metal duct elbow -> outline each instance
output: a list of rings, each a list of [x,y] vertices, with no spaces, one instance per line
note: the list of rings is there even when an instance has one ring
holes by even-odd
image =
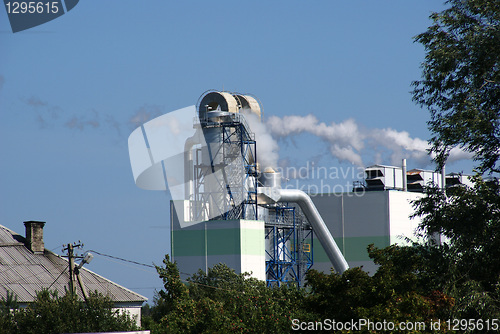
[[[334,267],[335,271],[341,274],[349,268],[348,264],[334,240],[324,221],[315,206],[310,197],[303,191],[296,189],[276,189],[279,193],[279,197],[278,202],[290,202],[298,204],[306,217],[312,226],[313,230],[320,242]]]
[[[234,96],[229,93],[225,92],[214,92],[216,91],[205,94],[199,103],[198,110],[200,120],[205,120],[211,112],[218,111],[233,113],[238,113],[238,104]]]
[[[238,101],[240,109],[239,111],[245,115],[252,114],[256,116],[260,121],[261,119],[261,108],[258,101],[253,97],[248,95],[246,95],[234,94],[233,97]]]

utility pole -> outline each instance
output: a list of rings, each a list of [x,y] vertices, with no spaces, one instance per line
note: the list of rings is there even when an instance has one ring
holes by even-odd
[[[75,272],[77,277],[78,283],[82,292],[85,302],[88,303],[88,297],[86,289],[83,283],[80,274],[79,276],[79,271],[80,269],[77,265],[75,268]]]
[[[72,243],[74,244],[68,243],[67,245],[63,245],[63,252],[67,250],[67,254],[69,265],[69,290],[71,294],[76,294],[75,275],[78,274],[77,269],[75,265],[75,259],[74,248],[83,248],[84,244],[80,241],[77,243]],[[79,255],[78,258],[82,258]]]
[[[76,292],[75,286],[74,283],[74,271],[73,269],[75,265],[74,264],[74,259],[73,246],[72,244],[68,244],[68,249],[69,271],[70,280],[69,281],[69,289],[71,294],[75,294]]]

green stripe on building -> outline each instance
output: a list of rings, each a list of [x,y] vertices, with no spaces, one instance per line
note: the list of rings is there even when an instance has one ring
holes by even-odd
[[[367,248],[369,244],[373,244],[377,247],[384,248],[390,245],[390,236],[373,236],[371,237],[348,237],[344,238],[344,243],[342,243],[342,238],[334,238],[337,245],[342,252],[347,261],[369,261],[370,259],[368,255]],[[319,241],[315,238],[313,250],[314,263],[325,262],[330,262],[330,261]]]
[[[205,249],[208,255],[230,255],[234,254],[251,255],[264,255],[264,231],[256,229],[236,229],[198,230],[183,230],[173,231],[173,252],[174,256],[205,256]],[[207,240],[207,244],[205,246],[205,240]]]

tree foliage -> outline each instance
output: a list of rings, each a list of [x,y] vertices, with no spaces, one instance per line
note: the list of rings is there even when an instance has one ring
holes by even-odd
[[[113,302],[107,297],[91,292],[86,304],[74,295],[69,293],[60,298],[55,291],[43,290],[37,294],[36,300],[25,308],[15,308],[10,300],[0,301],[0,323],[1,333],[10,334],[41,334],[87,332],[102,332],[136,330],[135,321],[125,314],[121,314],[113,309]]]
[[[414,82],[413,98],[418,103],[428,108],[432,117],[428,124],[433,135],[430,140],[432,152],[436,154],[436,160],[440,166],[444,164],[452,148],[458,146],[472,153],[477,163],[478,175],[474,177],[474,188],[460,187],[448,189],[446,194],[439,189],[429,188],[426,196],[415,202],[415,216],[422,217],[421,231],[424,236],[434,233],[441,233],[446,239],[444,245],[427,245],[428,249],[432,249],[443,268],[435,267],[433,274],[429,276],[436,287],[456,298],[452,316],[456,318],[500,318],[500,196],[498,183],[483,181],[481,174],[500,172],[500,0],[447,0],[449,8],[431,15],[433,23],[425,32],[418,35],[415,40],[425,47],[426,53],[421,80]],[[424,263],[420,269],[430,267]]]
[[[294,287],[268,288],[265,283],[249,276],[249,274],[238,274],[223,264],[219,264],[209,269],[207,273],[200,271],[185,282],[181,282],[176,264],[170,261],[167,255],[164,261],[164,267],[157,267],[158,272],[164,283],[165,290],[161,290],[155,301],[155,307],[159,309],[153,312],[156,323],[151,326],[153,333],[215,333],[224,332],[247,333],[279,333],[289,331],[292,317],[300,316],[301,309],[295,307],[302,298],[304,291]]]
[[[441,245],[434,245],[433,249],[440,254],[440,262],[444,264],[443,270],[435,272],[434,276],[440,278],[435,285],[456,298],[455,316],[482,318],[500,317],[500,188],[497,182],[487,182],[479,176],[473,177],[474,187],[459,187],[449,188],[446,194],[436,188],[429,188],[427,196],[420,199],[414,203],[416,216],[422,216],[420,228],[423,235],[430,233],[440,233],[445,239],[445,243]]]
[[[431,113],[431,119],[428,123],[433,135],[430,141],[432,145],[431,151],[436,153],[436,160],[441,167],[445,162],[452,147],[459,146],[474,154],[475,159],[480,162],[479,167],[481,172],[499,171],[500,121],[500,2],[496,0],[448,0],[449,8],[439,13],[432,13],[433,24],[427,31],[416,36],[415,40],[425,46],[426,58],[422,65],[422,79],[414,82],[413,98],[418,103],[428,108]]]
[[[452,258],[453,263],[464,277],[471,278],[482,283],[487,290],[492,290],[500,277],[500,188],[496,182],[486,182],[477,175],[474,179],[474,187],[460,187],[450,188],[445,196],[441,190],[433,188],[429,190],[428,196],[424,197],[415,203],[415,215],[422,216],[421,230],[440,233],[447,238],[450,247],[447,252]]]
[[[225,265],[219,264],[209,269],[208,273],[200,271],[184,282],[180,280],[176,265],[166,256],[163,267],[156,267],[165,284],[165,290],[161,290],[152,308],[157,317],[148,325],[153,334],[164,333],[286,333],[291,331],[293,318],[303,322],[313,322],[325,319],[334,319],[338,321],[348,321],[360,319],[369,319],[373,321],[393,321],[394,323],[410,321],[424,321],[428,323],[436,319],[447,319],[455,303],[454,299],[435,288],[436,284],[430,283],[427,278],[433,275],[432,266],[428,266],[427,274],[421,277],[422,264],[437,255],[424,246],[420,248],[392,246],[382,250],[372,247],[368,250],[370,255],[381,267],[373,277],[358,268],[351,268],[341,275],[334,273],[326,274],[311,270],[307,273],[307,288],[285,287],[267,287],[264,282],[248,277],[248,274],[237,274]],[[415,261],[409,262],[409,257]]]
[[[352,268],[340,275],[332,273],[328,275],[312,270],[307,274],[308,286],[312,289],[305,300],[305,307],[315,314],[317,319],[334,319],[338,321],[348,322],[352,319],[369,319],[374,322],[390,321],[396,324],[409,321],[430,323],[431,320],[442,319],[447,319],[454,305],[454,299],[435,288],[420,276],[421,264],[425,257],[433,256],[429,253],[409,247],[392,246],[381,250],[370,245],[369,252],[370,256],[376,263],[381,265],[375,275],[370,276],[360,268]]]

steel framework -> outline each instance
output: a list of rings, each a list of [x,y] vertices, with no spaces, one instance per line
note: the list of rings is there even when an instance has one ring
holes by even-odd
[[[272,209],[275,213],[275,217],[265,224],[266,252],[266,278],[268,286],[280,286],[283,284],[294,284],[298,286],[303,286],[306,271],[310,269],[313,264],[313,230],[296,207],[285,205],[278,205]]]
[[[222,155],[221,163],[202,161],[202,151],[207,148],[196,148],[194,170],[194,200],[198,205],[194,219],[204,220],[209,210],[208,204],[215,205],[216,216],[209,217],[213,220],[250,219],[257,219],[257,202],[256,198],[257,190],[256,142],[254,133],[252,133],[243,116],[239,114],[231,114],[230,116],[217,123],[210,119],[200,120],[201,129],[217,128],[221,132],[222,140],[215,152],[211,152],[211,156]],[[217,186],[205,187],[207,177],[216,180]]]

